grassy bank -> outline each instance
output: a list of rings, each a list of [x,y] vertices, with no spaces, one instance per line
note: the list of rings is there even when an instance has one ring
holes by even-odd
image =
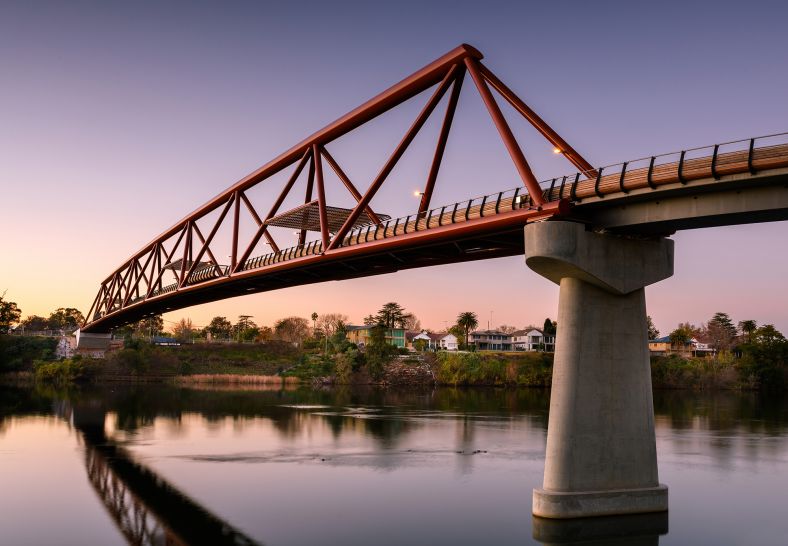
[[[434,365],[435,380],[438,384],[455,386],[464,385],[509,386],[549,387],[551,383],[553,356],[551,353],[526,352],[520,353],[504,353],[484,352],[464,353],[442,352],[437,355]]]
[[[443,352],[412,355],[398,358],[396,350],[361,352],[347,342],[326,356],[314,348],[305,351],[287,343],[273,342],[262,344],[199,344],[176,347],[159,347],[136,342],[102,360],[76,358],[54,361],[54,339],[0,336],[0,371],[8,377],[29,374],[38,381],[55,384],[116,381],[167,381],[176,379],[183,384],[271,385],[288,383],[422,385],[536,387],[549,387],[551,383],[553,359],[552,353]],[[652,384],[655,389],[738,390],[782,391],[788,387],[788,352],[783,342],[772,346],[748,346],[738,357],[726,352],[714,358],[651,357]]]

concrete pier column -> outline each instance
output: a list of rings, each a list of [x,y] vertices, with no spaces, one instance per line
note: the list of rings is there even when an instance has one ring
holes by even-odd
[[[673,241],[667,239],[645,240],[588,232],[582,224],[559,221],[530,224],[525,228],[526,264],[534,271],[560,285],[557,340],[553,374],[543,488],[533,492],[533,515],[550,518],[568,518],[665,511],[668,506],[667,487],[658,482],[644,287],[669,277],[673,274]]]

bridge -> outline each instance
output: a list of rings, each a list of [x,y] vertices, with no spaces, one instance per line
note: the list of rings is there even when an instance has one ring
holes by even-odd
[[[788,219],[788,134],[771,135],[648,157],[604,167],[594,167],[481,62],[481,52],[463,44],[281,154],[166,230],[112,272],[102,283],[78,335],[100,335],[147,316],[230,297],[319,282],[388,273],[404,269],[524,254],[529,267],[560,286],[557,351],[555,358],[544,488],[534,492],[534,514],[552,519],[667,510],[667,487],[658,483],[646,331],[645,286],[673,275],[673,242],[666,237],[678,230]],[[480,96],[521,180],[521,187],[434,207],[431,201],[466,74]],[[341,137],[429,89],[434,89],[408,130],[362,194],[329,149]],[[445,96],[445,111],[417,210],[395,218],[382,212],[373,198]],[[493,93],[502,98],[578,170],[571,175],[538,182]],[[327,204],[325,176],[331,172],[355,203],[351,208]],[[281,213],[280,209],[300,179],[306,186],[302,203]],[[282,191],[258,200],[253,192],[283,177]],[[282,248],[273,234],[296,233],[297,244]]]

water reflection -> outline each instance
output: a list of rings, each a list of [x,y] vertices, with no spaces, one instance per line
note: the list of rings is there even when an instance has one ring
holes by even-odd
[[[667,531],[667,514],[570,521],[530,519],[530,491],[541,482],[549,392],[536,389],[442,389],[419,392],[371,389],[201,389],[156,385],[125,385],[73,390],[0,386],[0,443],[19,415],[57,415],[71,420],[84,448],[84,464],[89,476],[88,498],[97,492],[124,539],[133,544],[186,544],[196,542],[189,532],[199,528],[199,537],[214,536],[211,543],[250,544],[254,540],[277,544],[345,543],[516,544],[657,544]],[[668,543],[714,543],[736,535],[740,542],[769,543],[770,537],[788,534],[787,522],[772,515],[784,490],[788,466],[788,402],[739,393],[708,394],[661,390],[654,395],[661,478],[671,486],[671,535],[661,540]],[[748,505],[771,524],[745,535],[736,524],[742,506]],[[39,493],[48,494],[47,484],[40,484]],[[715,519],[713,524],[700,524],[704,517]],[[737,490],[736,501],[728,493]]]
[[[668,534],[668,512],[661,513],[576,519],[572,520],[559,520],[534,517],[532,523],[533,537],[544,545],[581,545],[642,546],[655,546],[659,544],[659,536]]]
[[[128,452],[106,436],[104,427],[106,412],[100,402],[87,403],[83,400],[71,408],[71,420],[75,428],[81,435],[85,449],[85,463],[88,479],[121,533],[131,545],[165,545],[182,546],[199,543],[233,546],[251,546],[257,543],[189,498],[147,467],[138,463]],[[55,404],[65,417],[68,412],[67,404]]]

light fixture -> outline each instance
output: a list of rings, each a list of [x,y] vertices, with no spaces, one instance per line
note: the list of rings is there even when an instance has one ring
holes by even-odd
[[[423,192],[416,190],[413,193],[414,196],[417,197],[422,196],[423,194]]]
[[[563,152],[562,151],[560,148],[556,147],[553,149],[553,153],[555,154],[559,154]]]

